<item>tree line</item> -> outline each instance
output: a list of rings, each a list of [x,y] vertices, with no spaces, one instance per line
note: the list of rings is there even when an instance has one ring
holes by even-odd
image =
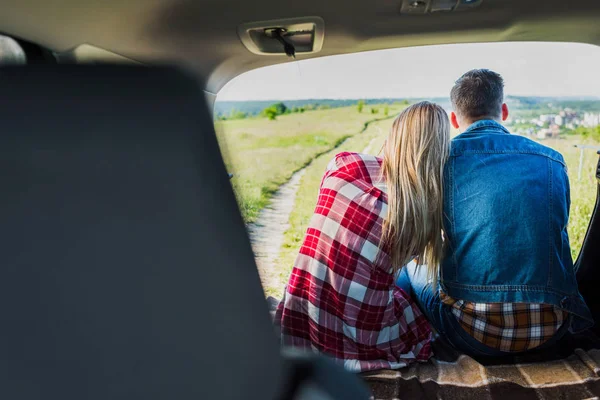
[[[233,107],[229,113],[220,113],[214,119],[223,121],[228,120],[239,120],[258,116],[266,118],[270,120],[276,120],[278,116],[315,110],[323,110],[340,107],[348,106],[353,104],[346,101],[341,101],[337,102],[327,101],[332,104],[311,103],[289,107],[283,102],[278,102],[267,106],[257,113],[244,112]],[[388,100],[377,100],[378,106],[382,107],[382,111],[385,116],[389,115],[389,104],[402,105],[406,105],[410,104],[408,100]],[[357,110],[360,114],[368,104],[374,104],[375,100],[359,100],[352,103],[357,106]],[[365,111],[374,114],[378,114],[380,110],[379,107],[371,106]]]
[[[270,120],[275,120],[278,116],[295,113],[304,113],[305,111],[318,110],[323,110],[333,108],[329,105],[316,103],[299,106],[288,107],[282,102],[277,102],[263,109],[258,115],[259,116],[265,117]],[[221,114],[215,119],[222,120],[235,120],[249,118],[257,115],[248,112],[244,112],[234,109],[228,114]]]

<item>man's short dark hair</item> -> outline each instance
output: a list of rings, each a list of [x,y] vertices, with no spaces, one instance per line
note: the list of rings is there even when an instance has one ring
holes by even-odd
[[[456,113],[467,120],[473,121],[486,118],[496,119],[500,119],[504,95],[503,91],[504,87],[504,83],[503,78],[499,74],[487,69],[474,69],[461,76],[455,83],[450,95],[452,104]]]

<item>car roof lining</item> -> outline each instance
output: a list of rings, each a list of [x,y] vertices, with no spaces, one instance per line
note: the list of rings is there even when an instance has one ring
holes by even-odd
[[[250,2],[235,0],[130,0],[125,2],[114,0],[60,0],[49,2],[25,0],[3,4],[3,11],[0,17],[0,27],[6,34],[36,43],[55,52],[64,59],[74,59],[78,61],[135,61],[145,63],[175,62],[207,78],[206,91],[216,94],[229,80],[242,73],[256,68],[290,61],[286,56],[262,56],[253,54],[244,47],[237,34],[239,24],[255,21],[316,15],[325,19],[325,38],[322,51],[318,54],[299,56],[300,60],[310,58],[391,48],[453,43],[519,41],[561,41],[600,44],[600,2],[596,0],[579,0],[576,5],[565,0],[484,0],[482,5],[474,10],[418,16],[398,15],[400,0],[374,0],[367,2],[350,2],[343,0],[305,0],[301,2],[282,2],[278,0],[257,0]]]

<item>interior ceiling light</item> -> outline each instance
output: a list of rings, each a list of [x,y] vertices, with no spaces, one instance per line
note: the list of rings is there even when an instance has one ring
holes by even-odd
[[[324,22],[322,18],[318,17],[302,17],[296,18],[255,22],[243,24],[238,27],[238,35],[246,48],[252,53],[262,55],[286,55],[294,58],[298,55],[316,53],[320,51],[322,47],[324,38]]]
[[[439,12],[443,12],[460,11],[474,8],[479,6],[484,0],[402,0],[400,11],[403,14],[415,15]]]

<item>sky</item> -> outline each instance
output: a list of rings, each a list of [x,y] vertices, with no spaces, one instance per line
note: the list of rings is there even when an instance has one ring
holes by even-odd
[[[463,44],[420,47],[374,51],[288,62],[247,72],[233,79],[218,94],[217,101],[239,100],[282,100],[324,98],[341,99],[376,98],[447,97],[455,80],[466,71],[475,68],[489,68],[501,74],[505,81],[505,93],[509,95],[532,96],[600,96],[600,46],[570,43],[551,43],[513,42],[507,43]]]

